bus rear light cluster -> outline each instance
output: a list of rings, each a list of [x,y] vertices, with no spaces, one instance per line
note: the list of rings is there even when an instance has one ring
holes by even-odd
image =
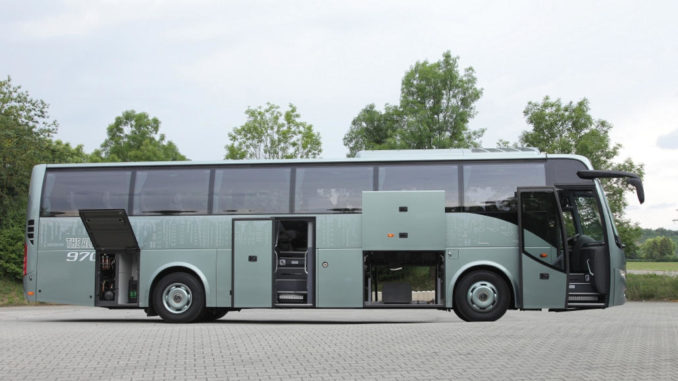
[[[27,274],[27,245],[28,244],[24,243],[24,248],[23,267],[23,275],[26,276]]]

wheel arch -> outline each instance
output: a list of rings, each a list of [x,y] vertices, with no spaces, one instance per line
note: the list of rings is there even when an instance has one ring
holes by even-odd
[[[160,267],[152,274],[150,286],[148,290],[147,299],[148,306],[152,306],[152,300],[153,292],[159,280],[167,274],[178,272],[184,272],[193,275],[199,280],[202,285],[206,303],[209,299],[210,293],[210,287],[206,275],[198,268],[192,264],[181,262],[171,262]]]
[[[512,279],[517,279],[513,277],[510,271],[503,266],[494,262],[484,261],[475,261],[462,266],[454,275],[450,283],[452,286],[450,292],[452,303],[453,304],[454,300],[455,290],[459,280],[472,271],[483,270],[491,271],[502,277],[511,290],[511,299],[509,305],[509,309],[513,309],[517,308],[518,295],[517,285]]]

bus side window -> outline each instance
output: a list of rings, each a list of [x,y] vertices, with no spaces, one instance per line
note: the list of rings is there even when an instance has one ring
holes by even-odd
[[[320,166],[298,167],[296,172],[295,207],[295,212],[356,212],[362,209],[362,191],[373,191],[373,167],[366,165],[347,166],[343,165],[338,166]]]
[[[546,184],[544,164],[540,163],[482,164],[464,164],[464,209],[473,212],[497,212],[504,213],[508,212],[516,213],[515,191],[518,187],[537,186],[542,186]]]
[[[278,167],[262,167],[256,168],[245,167],[241,168],[220,168],[215,171],[214,208],[214,214],[233,213],[290,213],[290,204],[289,198],[290,194],[291,169]]]
[[[56,170],[46,172],[45,186],[42,197],[41,216],[78,216],[78,209],[127,209],[129,188],[131,177],[131,172],[127,170]]]
[[[186,214],[207,214],[207,201],[210,169],[171,168],[173,169],[157,169],[141,170],[137,172],[134,194],[134,215],[142,215],[175,214],[179,213]]]
[[[396,165],[385,165],[379,166],[378,186],[378,190],[394,191],[407,190],[445,190],[445,206],[446,210],[456,210],[459,206],[459,172],[458,165],[454,164],[400,164]]]

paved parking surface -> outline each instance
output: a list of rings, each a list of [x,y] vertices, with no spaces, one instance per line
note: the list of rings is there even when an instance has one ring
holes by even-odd
[[[464,323],[451,312],[425,310],[254,310],[231,313],[217,322],[187,325],[165,324],[136,310],[111,310],[65,306],[0,308],[0,380],[44,379],[427,379],[558,379],[567,380],[590,379],[678,379],[678,303],[631,303],[607,310],[560,313],[511,311],[496,323]]]

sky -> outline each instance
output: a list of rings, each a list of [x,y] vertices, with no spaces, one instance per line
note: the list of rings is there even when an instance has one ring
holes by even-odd
[[[476,2],[422,1],[21,1],[0,0],[0,74],[50,105],[50,116],[59,122],[58,138],[92,151],[105,140],[107,126],[125,110],[142,111],[161,119],[161,131],[191,160],[222,160],[229,131],[245,122],[244,110],[271,102],[285,108],[290,103],[296,105],[302,119],[321,133],[324,158],[345,157],[347,150],[341,141],[353,118],[370,102],[382,109],[385,104],[398,104],[402,76],[416,61],[437,61],[446,50],[459,57],[461,67],[473,67],[484,96],[476,104],[477,114],[468,125],[472,129],[486,128],[481,145],[492,148],[500,138],[514,143],[527,127],[522,112],[529,101],[540,101],[546,95],[566,102],[589,98],[592,116],[612,123],[611,140],[624,146],[618,159],[630,158],[645,165],[646,202],[642,205],[630,194],[627,216],[647,228],[678,228],[678,155],[678,1],[480,1]]]

